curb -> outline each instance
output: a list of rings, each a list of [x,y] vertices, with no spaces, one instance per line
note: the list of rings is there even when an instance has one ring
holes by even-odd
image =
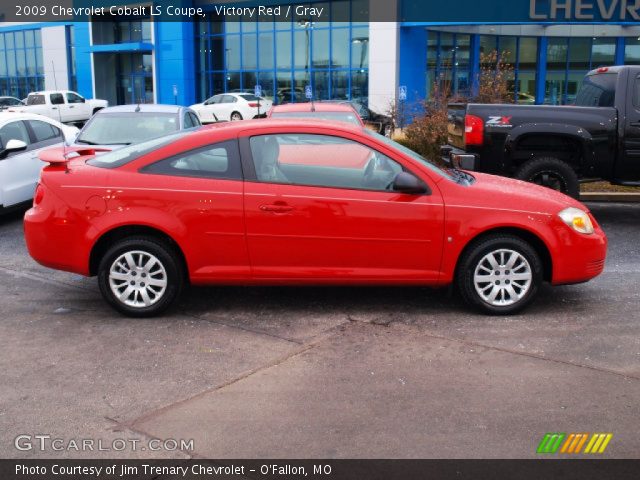
[[[637,193],[633,192],[584,192],[580,194],[580,200],[584,202],[607,202],[630,203],[636,203],[640,202],[640,192]]]

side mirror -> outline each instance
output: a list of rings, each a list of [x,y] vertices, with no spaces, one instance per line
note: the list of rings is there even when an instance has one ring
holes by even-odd
[[[14,152],[23,151],[27,149],[27,145],[24,141],[15,139],[9,139],[4,149],[0,151],[0,159],[5,158],[9,153]]]
[[[429,192],[427,185],[421,180],[416,177],[412,174],[407,172],[399,172],[396,176],[392,184],[393,191],[395,191],[407,194],[421,194]]]

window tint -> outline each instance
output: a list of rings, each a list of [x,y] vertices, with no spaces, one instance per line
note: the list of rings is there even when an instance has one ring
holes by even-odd
[[[194,113],[190,112],[188,114],[191,118],[191,120],[193,124],[193,126],[201,126],[201,123],[197,116]]]
[[[184,128],[190,128],[194,127],[194,125],[190,116],[187,112],[186,114],[185,112],[183,120]]]
[[[132,145],[104,154],[89,160],[87,164],[98,167],[105,168],[116,168],[126,164],[148,153],[171,143],[187,135],[192,132],[182,130],[179,132]]]
[[[29,145],[30,141],[29,135],[25,125],[22,121],[14,121],[16,122],[11,122],[0,128],[0,141],[3,147],[7,144],[8,141],[13,139],[22,141]]]
[[[610,107],[614,107],[616,85],[618,73],[608,73],[606,74],[596,74],[585,77],[582,85],[576,97],[575,105],[580,106],[589,106]]]
[[[227,179],[239,180],[242,178],[237,140],[230,140],[174,156],[145,167],[142,171],[146,173],[181,176]]]
[[[279,183],[351,189],[380,190],[391,190],[391,185],[396,175],[404,170],[402,166],[387,156],[362,144],[338,137],[306,134],[281,134],[252,137],[250,141],[251,150],[258,181],[270,183]]]
[[[27,98],[27,105],[41,105],[46,103],[45,100],[45,96],[43,95],[29,95]]]
[[[20,105],[21,103],[19,100],[11,97],[0,97],[0,106],[11,106]]]
[[[69,103],[84,103],[83,98],[76,94],[72,92],[67,92],[66,95],[68,104]]]
[[[55,94],[50,94],[50,98],[51,104],[57,105],[58,104],[64,104],[64,98],[62,94],[60,93],[53,93]]]
[[[35,135],[35,141],[40,142],[57,138],[57,137],[61,137],[61,131],[56,127],[45,122],[37,120],[30,120],[29,123]]]
[[[247,101],[257,101],[262,100],[261,98],[254,95],[248,94],[244,94],[246,95],[240,95],[240,97]]]

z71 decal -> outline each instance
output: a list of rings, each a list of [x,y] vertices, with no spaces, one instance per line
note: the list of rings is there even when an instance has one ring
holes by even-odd
[[[489,127],[512,128],[511,120],[512,116],[489,116],[487,122],[486,120],[485,126]]]

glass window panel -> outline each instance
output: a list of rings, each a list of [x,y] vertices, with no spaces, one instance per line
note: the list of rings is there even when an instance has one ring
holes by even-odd
[[[566,70],[567,53],[568,47],[566,38],[548,38],[547,55],[547,70]]]
[[[142,22],[138,21],[134,21],[136,22],[131,22],[131,32],[130,37],[132,42],[138,42],[142,41]]]
[[[625,64],[636,64],[640,63],[640,39],[636,38],[626,38],[625,51]],[[596,65],[594,62],[594,66]]]
[[[278,104],[287,103],[291,102],[293,94],[292,83],[292,77],[290,72],[277,72],[276,81],[276,100]]]
[[[259,16],[258,21],[258,29],[261,31],[266,31],[273,30],[274,28],[274,22],[273,24],[274,19],[273,15],[269,15],[265,14]]]
[[[227,59],[226,64],[226,68],[233,70],[240,69],[241,64],[240,59],[240,35],[227,35],[226,38],[226,57]]]
[[[34,35],[35,37],[35,44],[37,47],[41,47],[41,32],[40,30],[36,30]]]
[[[544,103],[547,104],[558,105],[563,103],[564,97],[565,75],[565,71],[560,72],[548,72],[547,75],[545,85],[545,96]]]
[[[255,86],[257,83],[257,72],[243,72],[242,77],[242,89],[246,91],[254,91]]]
[[[31,48],[35,46],[34,31],[32,30],[28,30],[24,32],[25,42],[25,47],[27,48]]]
[[[361,103],[368,104],[368,71],[365,70],[364,72],[358,71],[352,71],[351,78],[351,99],[360,101]]]
[[[226,91],[237,90],[241,88],[240,81],[240,72],[227,72],[226,81]],[[218,91],[214,93],[219,93]]]
[[[209,33],[209,17],[208,15],[205,19],[201,19],[197,20],[196,29],[197,35],[200,36],[205,35]]]
[[[340,71],[333,71],[332,74],[331,99],[349,99],[349,71],[345,70]]]
[[[234,15],[227,15],[225,19],[225,29],[226,33],[239,33],[240,31],[240,22],[237,21],[238,17]]]
[[[331,33],[332,51],[332,57],[331,66],[334,68],[344,68],[349,67],[349,29],[333,29]]]
[[[303,102],[307,101],[305,97],[305,86],[310,84],[310,78],[308,72],[294,72],[294,86],[292,90],[292,102]]]
[[[254,34],[242,34],[242,69],[257,69],[257,50],[256,52],[257,44],[257,36]]]
[[[274,69],[274,34],[270,32],[268,33],[259,33],[259,69]]]
[[[369,59],[369,38],[368,29],[358,28],[354,28],[352,31],[352,47],[351,51],[352,59],[352,67],[367,68]]]
[[[14,42],[14,34],[13,32],[9,32],[5,34],[5,38],[6,48],[9,49],[13,49],[15,45]]]
[[[275,29],[278,30],[289,30],[293,27],[292,26],[291,20],[285,21],[287,19],[283,19],[283,21],[276,21],[275,24]],[[281,14],[284,15],[284,12]]]
[[[516,60],[517,46],[517,38],[510,36],[503,36],[499,38],[499,44],[500,54],[504,62],[511,65],[515,65]]]
[[[35,49],[31,48],[26,50],[26,65],[27,75],[35,75],[36,73],[36,53]]]
[[[313,29],[312,48],[312,64],[313,68],[329,68],[329,29],[317,30]]]
[[[330,73],[327,71],[315,71],[313,78],[313,92],[314,100],[327,100],[330,98],[329,91]]]
[[[210,61],[211,69],[216,70],[224,70],[224,37],[220,36],[210,37]]]
[[[480,53],[483,54],[488,55],[497,50],[497,38],[498,37],[494,36],[480,35]]]
[[[272,101],[274,101],[274,75],[272,71],[267,72],[260,72],[258,76],[259,82],[262,88],[262,97]]]
[[[38,76],[39,75],[43,75],[44,74],[43,61],[42,48],[37,48],[36,51],[37,71]]]
[[[440,33],[440,68],[450,70],[452,67],[453,62],[454,44],[454,35],[450,33]]]
[[[590,67],[591,46],[592,38],[571,38],[569,41],[569,69],[580,69],[586,71],[588,71]]]
[[[4,51],[5,47],[5,35],[1,33],[0,34],[0,51]]]
[[[15,76],[16,74],[16,64],[15,51],[13,50],[7,50],[7,66],[8,76]]]
[[[438,40],[439,36],[438,32],[430,31],[428,32],[427,49],[427,65],[429,69],[435,69],[437,65],[438,53]]]
[[[592,69],[601,66],[613,65],[615,62],[615,50],[616,48],[615,39],[605,38],[597,38],[593,40],[592,53]]]
[[[465,67],[469,65],[470,51],[470,35],[465,35],[457,34],[456,37],[455,58],[455,62],[457,67]]]
[[[521,37],[519,43],[519,68],[522,70],[533,70],[537,68],[537,38],[529,37]]]
[[[582,71],[572,71],[568,72],[567,84],[566,91],[566,103],[571,104],[575,103],[576,95],[579,88],[586,72]]]
[[[14,32],[15,38],[15,47],[18,48],[24,48],[24,32],[20,31],[16,31],[18,32]]]
[[[201,70],[210,70],[210,51],[208,39],[207,37],[200,37],[198,40],[198,50],[199,66]]]
[[[286,31],[282,32],[276,32],[276,53],[277,69],[288,69],[292,68],[292,54],[291,35],[292,35],[290,31]]]
[[[211,89],[208,94],[207,97],[223,92],[224,92],[225,88],[224,83],[225,85],[225,77],[224,73],[215,73],[213,74],[209,74]]]
[[[309,54],[310,42],[309,29],[301,29],[299,28],[294,31],[294,42],[295,56],[294,67],[297,69],[307,69],[310,61]]]
[[[151,42],[151,22],[148,20],[141,22],[142,32],[141,37],[142,35],[142,41],[145,42]]]
[[[257,25],[254,16],[253,18],[247,14],[242,17],[242,32],[244,33],[251,32],[255,32],[257,27]]]

